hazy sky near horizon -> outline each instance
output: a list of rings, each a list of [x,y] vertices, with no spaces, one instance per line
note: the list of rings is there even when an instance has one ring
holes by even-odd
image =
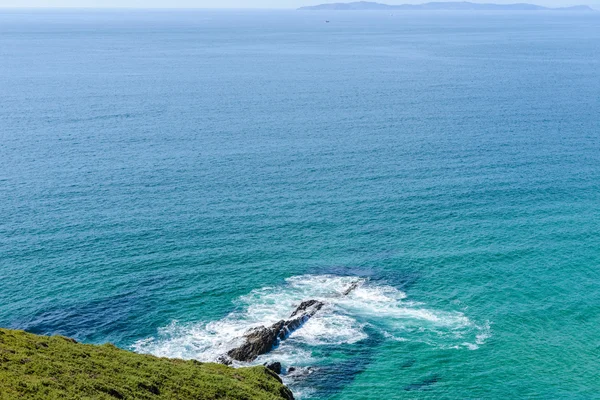
[[[313,5],[332,2],[348,2],[353,0],[0,0],[0,7],[72,7],[113,8],[117,7],[136,8],[295,8],[307,5]],[[507,3],[526,2],[548,6],[558,6],[580,4],[587,4],[593,6],[600,6],[600,0],[470,0],[474,2],[487,3]],[[379,2],[389,4],[424,3],[433,0],[373,0]]]

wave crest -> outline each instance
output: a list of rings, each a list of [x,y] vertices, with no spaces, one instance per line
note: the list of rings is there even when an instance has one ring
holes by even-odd
[[[388,340],[404,342],[416,341],[444,348],[464,348],[475,350],[491,336],[489,323],[482,327],[477,325],[461,312],[432,310],[419,303],[408,301],[406,294],[391,286],[378,284],[361,278],[361,284],[347,296],[341,295],[358,278],[327,275],[305,275],[288,278],[285,285],[257,289],[237,299],[243,311],[230,314],[221,320],[186,324],[175,322],[159,330],[157,336],[135,342],[134,351],[165,357],[172,357],[210,362],[243,342],[243,335],[250,328],[263,325],[267,326],[288,317],[300,302],[310,299],[323,301],[327,305],[273,352],[259,357],[254,363],[261,363],[272,357],[287,365],[308,365],[318,363],[310,349],[320,346],[349,345],[368,339],[367,326]]]

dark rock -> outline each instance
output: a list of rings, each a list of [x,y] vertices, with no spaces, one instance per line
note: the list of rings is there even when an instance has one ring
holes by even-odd
[[[221,355],[223,356],[218,357],[216,361],[216,362],[225,365],[230,366],[232,365],[232,361],[231,358],[225,355]]]
[[[295,400],[293,394],[290,389],[289,390],[286,386],[282,386],[280,390],[280,393],[283,398],[287,400]]]
[[[297,308],[290,316],[291,319],[298,315],[304,315],[309,314],[312,316],[323,307],[324,303],[316,300],[309,300],[301,303]]]
[[[277,374],[281,374],[282,370],[282,367],[280,362],[271,362],[265,364],[266,368],[276,373]]]
[[[282,330],[279,335],[280,340],[285,340],[293,332],[299,328],[320,310],[325,304],[321,302],[316,300],[310,300],[301,303],[296,310],[292,313],[290,317],[291,319],[285,322]]]
[[[233,359],[239,361],[252,361],[260,355],[267,353],[276,345],[280,333],[286,321],[281,320],[270,327],[269,328],[261,327],[256,328],[248,332],[245,336],[246,341],[243,345],[237,348],[231,350],[226,354]]]
[[[281,383],[283,383],[283,382],[280,376],[276,373],[269,369],[265,369],[265,372],[269,375],[276,379]]]
[[[309,366],[307,367],[292,367],[288,368],[287,373],[291,378],[302,378],[307,376],[313,373],[314,372],[314,368]]]
[[[347,296],[348,295],[357,288],[359,287],[362,282],[362,281],[359,280],[351,284],[342,294],[343,296]]]
[[[245,341],[241,346],[231,350],[226,354],[230,358],[239,361],[247,362],[252,361],[260,355],[267,353],[275,347],[280,340],[285,340],[291,333],[299,328],[323,307],[325,303],[315,300],[308,300],[300,304],[287,321],[282,320],[268,328],[264,326],[252,329],[244,335]],[[218,358],[218,362],[228,365],[228,360],[226,356]]]

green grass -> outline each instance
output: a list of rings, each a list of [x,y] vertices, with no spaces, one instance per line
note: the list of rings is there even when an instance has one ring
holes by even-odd
[[[202,400],[223,399],[260,399],[271,400],[292,398],[288,389],[280,383],[275,374],[263,367],[233,369],[227,366],[143,355],[119,349],[109,344],[97,346],[76,343],[74,340],[58,336],[50,337],[34,335],[20,331],[0,329],[0,400],[23,399],[186,399]]]

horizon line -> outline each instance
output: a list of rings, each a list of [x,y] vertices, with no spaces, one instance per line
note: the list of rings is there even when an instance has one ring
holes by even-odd
[[[315,6],[285,7],[220,7],[160,6],[141,7],[135,6],[14,6],[8,5],[6,6],[0,5],[0,10],[227,10],[231,11],[236,10],[292,10],[297,11],[302,8]],[[481,2],[475,1],[455,0],[432,0],[418,3],[404,3],[400,5],[421,5],[433,2],[438,3],[467,3],[487,5],[504,5],[527,4],[553,9],[582,6],[586,6],[593,9],[596,4],[585,4],[581,3],[568,5],[543,5],[536,3],[529,3],[525,1],[516,1],[509,3]],[[339,4],[348,4],[365,1],[349,1],[347,2],[339,2]],[[375,2],[379,4],[388,5],[384,2]],[[330,4],[334,4],[325,2],[318,5]],[[445,10],[448,11],[463,11],[461,10]],[[421,11],[419,10],[405,10],[408,11]],[[437,11],[435,10],[421,10],[424,11]],[[367,11],[379,11],[377,10],[364,10]]]

